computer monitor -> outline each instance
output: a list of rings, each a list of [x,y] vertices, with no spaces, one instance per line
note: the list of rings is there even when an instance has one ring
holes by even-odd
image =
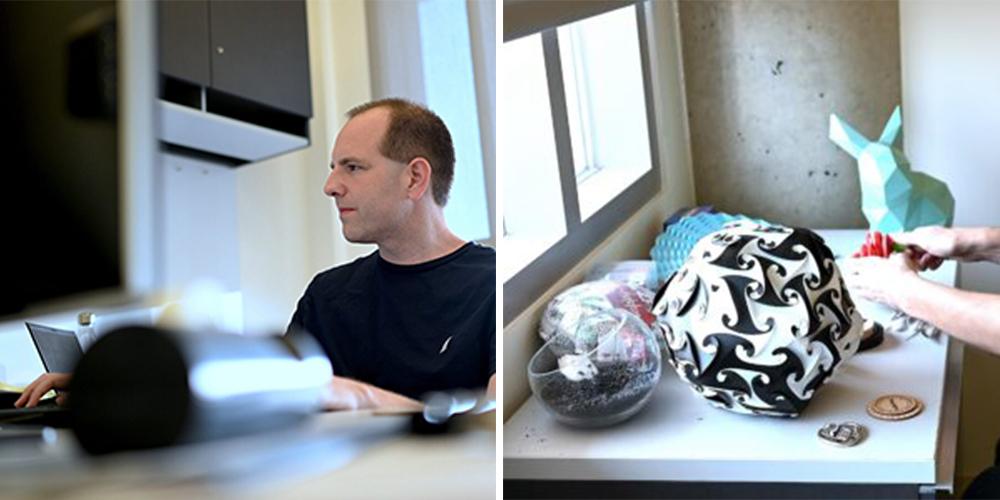
[[[72,373],[83,352],[79,342],[73,331],[60,329],[34,323],[26,322],[26,326],[46,371],[52,373]]]
[[[0,199],[0,231],[5,236],[0,246],[0,317],[117,303],[153,290],[155,283],[155,221],[152,202],[155,153],[155,3],[145,2],[82,1],[0,2],[0,93],[5,102],[0,118],[0,180],[5,190]]]

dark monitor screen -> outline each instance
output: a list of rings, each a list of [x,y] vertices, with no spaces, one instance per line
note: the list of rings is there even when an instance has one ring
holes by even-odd
[[[14,314],[37,305],[97,290],[114,289],[122,286],[118,155],[116,7],[114,1],[67,1],[5,2],[0,3],[0,94],[5,102],[0,117],[0,163],[0,183],[3,187],[0,197],[0,231],[3,235],[0,246],[0,316]]]
[[[82,349],[73,331],[59,329],[33,323],[27,322],[26,326],[47,372],[66,373],[72,373],[82,354]]]

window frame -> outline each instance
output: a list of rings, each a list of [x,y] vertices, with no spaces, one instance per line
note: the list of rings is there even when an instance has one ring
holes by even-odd
[[[554,134],[566,229],[566,234],[549,248],[522,268],[503,284],[503,325],[507,326],[539,297],[592,251],[597,243],[605,240],[623,223],[661,191],[660,172],[647,26],[647,2],[637,2],[626,7],[635,9],[645,105],[651,168],[586,220],[582,222],[580,209],[561,65],[557,27],[549,27],[541,32]]]

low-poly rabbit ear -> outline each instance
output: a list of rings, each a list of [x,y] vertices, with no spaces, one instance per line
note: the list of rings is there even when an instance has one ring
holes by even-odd
[[[829,125],[829,138],[836,144],[847,152],[853,157],[857,158],[860,153],[869,143],[867,139],[848,124],[834,114],[831,114]]]
[[[899,132],[901,128],[901,114],[900,107],[897,105],[894,111],[887,122],[879,139],[879,142],[888,146],[892,146],[898,138]]]

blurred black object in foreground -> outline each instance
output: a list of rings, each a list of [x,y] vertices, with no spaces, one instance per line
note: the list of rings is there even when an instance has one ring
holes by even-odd
[[[226,334],[185,333],[148,327],[127,327],[108,333],[92,346],[80,360],[70,386],[70,404],[75,434],[83,448],[92,455],[124,450],[152,448],[276,429],[293,425],[317,410],[322,392],[333,376],[329,361],[318,344],[307,335],[288,339],[277,337],[248,337]]]

